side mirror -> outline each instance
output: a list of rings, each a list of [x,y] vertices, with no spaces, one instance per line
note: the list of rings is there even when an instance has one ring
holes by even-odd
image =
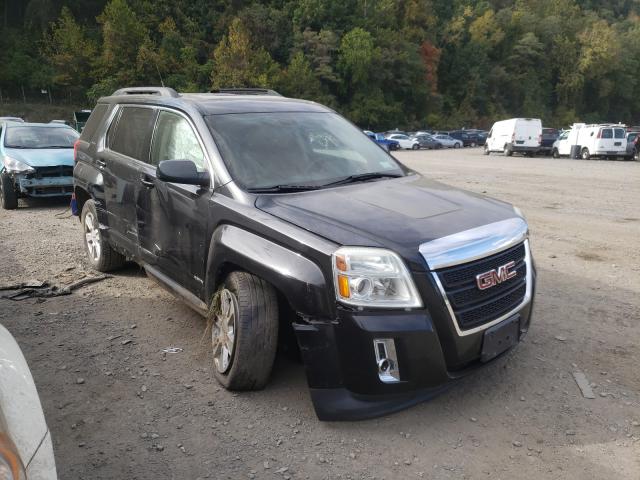
[[[210,186],[210,176],[208,172],[198,172],[195,163],[190,160],[166,160],[160,162],[157,167],[156,174],[157,179],[167,182],[195,185],[206,187]]]

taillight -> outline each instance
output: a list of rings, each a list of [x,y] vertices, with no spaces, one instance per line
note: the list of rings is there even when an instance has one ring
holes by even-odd
[[[598,139],[602,138],[602,129],[599,129],[599,130],[596,137]]]
[[[541,144],[542,144],[542,135],[539,135],[539,138],[538,143]]]
[[[75,141],[73,146],[74,150],[74,162],[77,162],[77,154],[78,146],[80,141],[79,139]]]

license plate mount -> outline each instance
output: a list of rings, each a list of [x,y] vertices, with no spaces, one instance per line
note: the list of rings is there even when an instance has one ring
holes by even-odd
[[[520,319],[520,315],[515,315],[488,329],[484,333],[480,362],[488,362],[518,343],[519,339]]]

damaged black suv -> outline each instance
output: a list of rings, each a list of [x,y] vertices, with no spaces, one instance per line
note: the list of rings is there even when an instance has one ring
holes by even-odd
[[[313,404],[320,420],[359,419],[388,413],[425,400],[517,344],[529,328],[536,275],[529,248],[527,224],[518,210],[508,204],[436,183],[402,165],[349,122],[330,109],[316,103],[282,97],[273,91],[256,89],[226,90],[205,94],[179,94],[170,88],[125,88],[99,100],[76,146],[74,189],[88,261],[99,271],[113,270],[131,258],[195,310],[213,319],[212,346],[216,377],[227,389],[260,389],[268,381],[279,341],[294,336],[306,369]]]

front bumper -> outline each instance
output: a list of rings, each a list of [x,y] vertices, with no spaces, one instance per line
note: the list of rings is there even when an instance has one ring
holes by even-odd
[[[447,305],[431,273],[413,273],[414,279],[426,306],[426,309],[407,311],[360,311],[341,308],[335,321],[316,321],[303,324],[293,324],[305,366],[312,400],[319,420],[360,420],[392,413],[432,398],[452,386],[456,380],[478,370],[486,364],[481,361],[485,328],[470,334],[459,335]],[[380,376],[374,345],[375,339],[394,339],[400,381],[386,384]],[[509,314],[505,322],[517,316],[519,327],[518,342],[527,334],[532,313],[536,274],[535,267],[531,261],[531,294],[528,301]]]
[[[37,197],[70,196],[73,191],[73,176],[54,176],[50,177],[46,176],[34,176],[27,174],[16,174],[15,178],[17,189],[22,196]]]

